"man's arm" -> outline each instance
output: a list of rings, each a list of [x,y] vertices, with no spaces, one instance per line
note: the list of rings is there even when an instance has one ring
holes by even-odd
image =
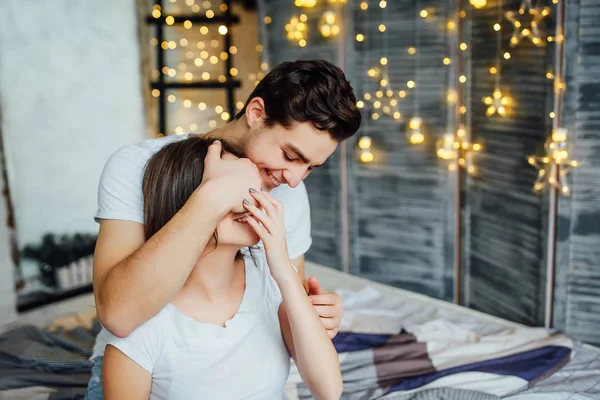
[[[208,188],[200,187],[173,219],[145,243],[143,225],[136,222],[117,220],[101,220],[99,233],[94,256],[93,281],[96,304],[99,318],[103,325],[116,336],[125,337],[143,323],[158,313],[181,288],[187,279],[224,213],[215,208],[216,204],[206,199]]]

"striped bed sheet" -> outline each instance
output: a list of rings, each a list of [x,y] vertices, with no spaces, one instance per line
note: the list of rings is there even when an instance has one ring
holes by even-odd
[[[542,328],[527,327],[445,302],[373,282],[313,264],[307,262],[307,275],[316,275],[326,289],[338,291],[343,297],[345,313],[340,332],[333,342],[338,350],[344,381],[344,399],[439,399],[482,400],[504,398],[519,400],[600,399],[600,350],[592,346],[584,345],[560,333],[551,333]],[[311,398],[294,365],[285,389],[288,400]]]

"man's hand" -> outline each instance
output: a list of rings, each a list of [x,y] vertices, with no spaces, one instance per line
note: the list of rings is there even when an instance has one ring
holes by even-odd
[[[341,296],[336,293],[329,293],[324,291],[316,277],[310,277],[308,280],[308,285],[309,289],[308,294],[315,309],[327,331],[328,335],[332,339],[337,335],[343,313]]]
[[[201,188],[206,187],[210,188],[210,196],[215,202],[214,206],[221,210],[223,215],[230,211],[236,213],[242,213],[246,212],[242,204],[243,200],[249,198],[249,188],[259,190],[261,186],[261,179],[257,166],[248,159],[244,158],[237,158],[235,155],[227,153],[221,157],[222,151],[222,145],[220,141],[215,141],[209,148],[204,163],[204,173]]]

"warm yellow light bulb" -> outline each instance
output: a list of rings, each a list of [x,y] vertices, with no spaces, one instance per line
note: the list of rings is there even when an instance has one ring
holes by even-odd
[[[412,117],[409,122],[409,127],[411,130],[415,130],[420,129],[422,123],[422,119],[419,117]]]
[[[362,34],[357,34],[356,36],[356,40],[359,42],[363,42],[364,40],[364,35]]]
[[[374,156],[372,152],[368,151],[364,151],[366,152],[361,152],[360,158],[361,162],[365,163],[369,163],[373,161],[374,160]]]
[[[364,136],[360,138],[358,145],[360,149],[367,149],[371,147],[372,143],[372,139],[368,136]]]
[[[485,7],[487,3],[487,0],[470,0],[470,4],[477,9]]]
[[[552,140],[555,142],[562,142],[566,141],[567,137],[567,130],[564,128],[557,128],[552,134]]]
[[[424,135],[420,132],[415,132],[410,135],[410,143],[413,144],[420,144],[424,142]]]

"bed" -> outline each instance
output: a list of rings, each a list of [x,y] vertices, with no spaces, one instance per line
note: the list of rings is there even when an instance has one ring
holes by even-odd
[[[307,262],[306,274],[317,276],[326,289],[339,291],[344,300],[345,313],[340,332],[334,341],[339,354],[344,380],[344,399],[405,399],[483,400],[503,398],[514,400],[557,400],[600,399],[600,350],[558,333],[550,333],[540,328],[530,328],[425,296],[379,284]],[[0,335],[0,400],[45,399],[59,400],[83,398],[91,366],[88,360],[95,332],[100,328],[90,312],[90,299],[78,302],[79,312],[53,318],[52,330],[39,328],[28,324],[34,319],[31,314],[21,317],[25,324]],[[293,364],[284,394],[288,400],[310,399],[310,395]],[[38,317],[50,314],[38,311]]]

